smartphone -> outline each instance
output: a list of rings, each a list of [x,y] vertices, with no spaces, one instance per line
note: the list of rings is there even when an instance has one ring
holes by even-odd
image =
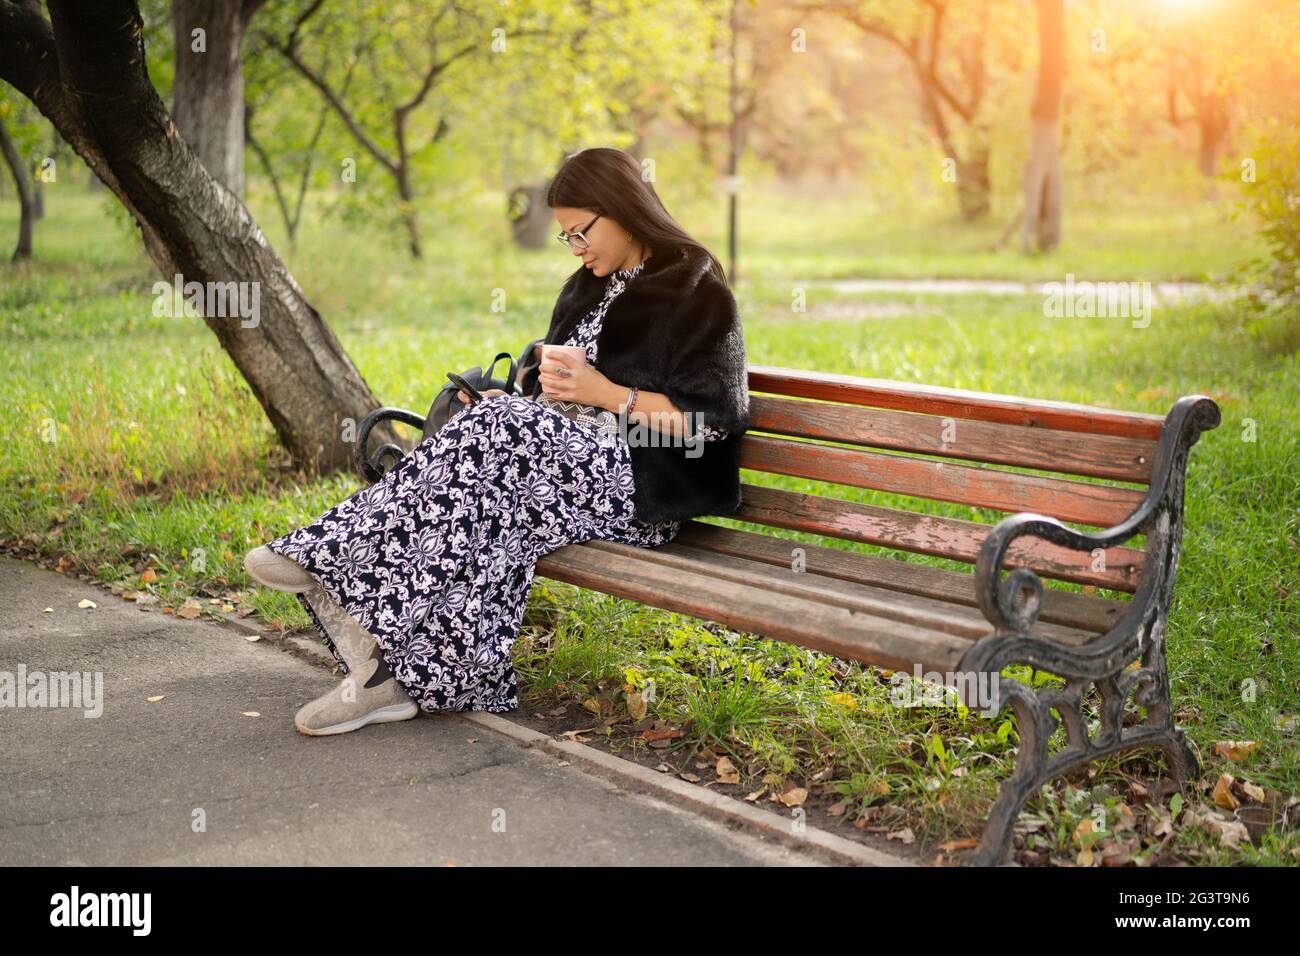
[[[481,400],[485,397],[461,376],[454,373],[447,373],[447,377],[457,386],[462,389],[470,396],[471,404]]]

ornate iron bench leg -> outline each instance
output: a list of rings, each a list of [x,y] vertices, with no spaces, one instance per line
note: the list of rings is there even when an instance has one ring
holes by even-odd
[[[1011,859],[1014,824],[1028,799],[1052,780],[1078,770],[1107,755],[1149,747],[1158,748],[1166,755],[1172,776],[1181,790],[1200,773],[1199,764],[1181,729],[1173,724],[1168,681],[1163,654],[1163,641],[1149,643],[1140,667],[1097,679],[1067,679],[1064,687],[1036,692],[1017,679],[999,678],[999,697],[1012,707],[1021,739],[1014,772],[1002,785],[977,848],[962,863],[975,866],[1002,865]],[[1101,697],[1100,726],[1090,738],[1083,710],[1083,696],[1094,683]],[[1125,704],[1132,694],[1133,701],[1146,709],[1146,718],[1141,724],[1123,727]],[[1061,752],[1049,757],[1048,744],[1059,722],[1066,724],[1067,744]]]

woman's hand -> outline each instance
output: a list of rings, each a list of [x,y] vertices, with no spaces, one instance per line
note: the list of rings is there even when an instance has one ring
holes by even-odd
[[[507,394],[503,389],[489,389],[480,392],[485,399],[497,396],[502,396]],[[457,390],[457,396],[463,404],[470,404],[470,397],[463,389]]]
[[[589,363],[581,361],[565,353],[556,353],[543,361],[539,367],[539,381],[544,392],[551,398],[604,408],[611,394],[615,389],[614,383]]]

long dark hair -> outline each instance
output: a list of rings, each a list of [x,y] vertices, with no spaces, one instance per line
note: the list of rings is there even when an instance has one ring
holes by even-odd
[[[650,182],[643,179],[640,166],[635,158],[623,150],[605,147],[591,147],[568,156],[550,183],[546,201],[549,208],[566,207],[586,209],[617,220],[634,238],[648,247],[655,256],[678,250],[695,251],[709,257],[711,270],[724,284],[728,284],[724,268],[711,251],[688,234],[667,211]],[[573,275],[583,272],[581,266]]]

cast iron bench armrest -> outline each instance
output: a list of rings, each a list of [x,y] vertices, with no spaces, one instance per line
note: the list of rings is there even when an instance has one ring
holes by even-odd
[[[1043,586],[1038,574],[1028,567],[1014,568],[1005,579],[998,580],[1009,548],[1019,537],[1034,536],[1079,552],[1110,548],[1156,527],[1174,509],[1174,530],[1180,529],[1183,490],[1188,452],[1202,433],[1219,425],[1221,413],[1215,401],[1205,396],[1193,395],[1178,400],[1170,411],[1160,433],[1148,492],[1141,503],[1125,521],[1099,532],[1087,533],[1072,529],[1057,519],[1034,513],[1011,514],[992,529],[982,545],[976,564],[975,586],[978,605],[1000,634],[1026,634],[1035,622],[1042,602]],[[1166,568],[1171,550],[1177,547],[1177,534],[1158,536],[1159,548],[1143,566],[1142,579],[1132,603],[1137,606],[1160,596],[1153,586],[1154,578]]]
[[[367,481],[372,483],[382,478],[386,470],[383,466],[383,457],[391,455],[394,463],[403,456],[404,450],[392,443],[387,443],[380,447],[373,455],[367,456],[366,450],[370,431],[381,421],[396,421],[421,429],[425,428],[426,417],[413,412],[394,407],[381,407],[370,413],[359,426],[355,452],[355,459],[358,469],[365,477]]]

